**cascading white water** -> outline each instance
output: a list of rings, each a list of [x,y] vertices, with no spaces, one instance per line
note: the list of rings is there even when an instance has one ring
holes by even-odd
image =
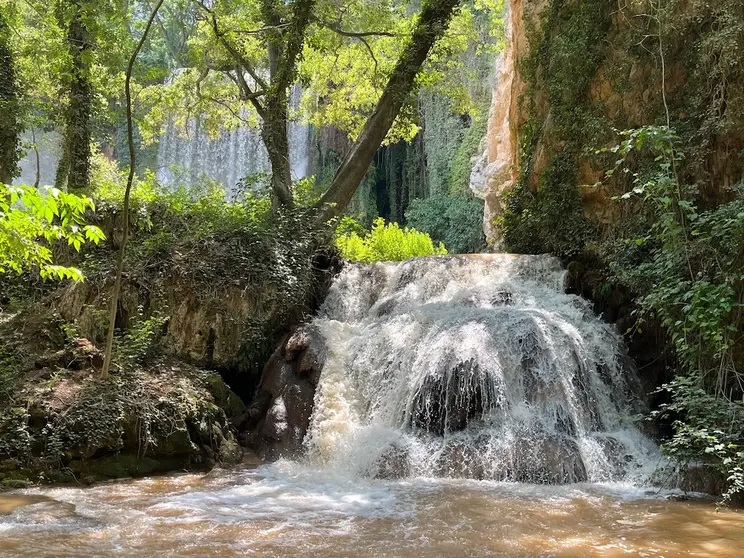
[[[161,183],[172,186],[197,184],[204,179],[213,180],[224,185],[230,197],[235,194],[235,186],[242,178],[258,173],[268,173],[270,169],[268,155],[261,139],[259,129],[241,125],[235,130],[225,130],[218,138],[211,138],[201,127],[198,119],[191,119],[185,131],[179,130],[173,123],[169,123],[159,141],[157,163],[157,177]],[[293,121],[288,124],[288,136],[290,151],[290,163],[293,180],[307,176],[310,147],[310,126]],[[290,110],[298,111],[302,93],[299,84],[292,88],[290,99]]]
[[[305,442],[311,460],[348,473],[382,477],[419,476],[461,477],[545,483],[625,481],[642,481],[658,459],[658,448],[635,427],[630,417],[642,409],[635,372],[614,329],[594,316],[587,301],[564,293],[565,273],[557,260],[548,256],[499,255],[426,257],[403,262],[351,265],[336,279],[319,317],[312,323],[326,343],[327,356],[315,397],[315,407]]]

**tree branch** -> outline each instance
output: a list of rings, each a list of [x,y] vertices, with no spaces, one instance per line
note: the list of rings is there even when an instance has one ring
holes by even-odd
[[[205,11],[208,16],[207,19],[217,39],[231,55],[243,68],[259,86],[263,89],[267,89],[267,84],[257,73],[250,62],[240,53],[238,49],[227,40],[225,33],[220,31],[214,11],[209,8],[200,0],[191,0]]]
[[[312,11],[315,5],[315,0],[297,0],[292,4],[294,16],[289,26],[276,73],[272,76],[271,91],[284,90],[286,96],[286,90],[292,83],[296,74],[296,65],[304,45],[305,35],[312,18]]]
[[[346,31],[340,28],[340,24],[336,23],[331,23],[319,21],[320,25],[340,35],[347,37],[355,38],[378,37],[396,37],[397,35],[391,32],[381,31],[354,32],[350,31]]]
[[[196,94],[199,99],[212,102],[220,105],[227,109],[234,117],[244,124],[249,125],[249,121],[245,119],[232,108],[227,102],[209,95],[204,95],[201,90],[201,84],[208,75],[210,70],[207,66],[200,74],[195,84]],[[262,90],[259,94],[263,94]]]
[[[382,95],[359,135],[336,172],[328,189],[315,206],[318,211],[317,217],[318,225],[342,214],[356,191],[375,154],[394,122],[407,98],[415,87],[415,80],[432,47],[444,34],[461,0],[431,0],[425,2],[410,41],[401,54]]]

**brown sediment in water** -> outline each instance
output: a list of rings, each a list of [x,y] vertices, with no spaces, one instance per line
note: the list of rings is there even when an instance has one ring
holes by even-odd
[[[36,495],[32,496],[17,495],[11,494],[0,494],[0,515],[7,515],[22,507],[27,506],[41,502],[51,500],[43,496]]]
[[[679,501],[642,492],[587,485],[556,487],[456,480],[409,479],[403,482],[337,478],[296,466],[273,466],[142,479],[83,488],[45,489],[32,496],[4,495],[6,506],[15,501],[14,514],[0,518],[0,555],[21,557],[122,555],[127,556],[235,556],[372,557],[515,556],[588,557],[645,556],[672,558],[686,556],[741,556],[744,545],[744,514],[730,510],[717,510],[712,500]]]

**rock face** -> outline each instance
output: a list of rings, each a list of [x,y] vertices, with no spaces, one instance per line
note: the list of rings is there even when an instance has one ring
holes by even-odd
[[[258,393],[248,410],[243,426],[244,433],[241,437],[242,442],[265,459],[292,458],[302,453],[304,438],[309,426],[316,389],[325,359],[325,343],[313,326],[306,324],[284,338],[264,368]]]
[[[162,359],[132,371],[118,372],[105,382],[97,381],[98,372],[87,356],[98,354],[90,341],[78,339],[68,355],[55,354],[50,357],[37,359],[35,368],[20,375],[13,385],[8,386],[9,398],[0,402],[0,483],[8,486],[20,482],[78,481],[87,482],[189,468],[206,469],[216,464],[231,465],[242,459],[242,449],[237,442],[234,425],[245,413],[245,407],[215,373],[206,372],[174,360]],[[65,368],[59,365],[70,357],[74,366]]]
[[[622,210],[610,201],[622,181],[618,178],[597,186],[616,159],[595,154],[596,149],[620,143],[616,131],[669,122],[671,127],[683,136],[686,151],[698,151],[699,160],[688,162],[704,198],[715,200],[727,199],[727,190],[740,180],[742,169],[740,153],[744,142],[740,124],[741,95],[717,93],[710,83],[724,83],[717,63],[701,66],[703,60],[729,60],[732,65],[739,62],[718,43],[714,48],[709,45],[725,34],[738,35],[738,23],[718,12],[717,3],[678,3],[664,12],[664,64],[660,66],[658,46],[645,45],[648,37],[634,22],[643,21],[654,27],[644,2],[624,2],[615,7],[603,7],[598,3],[540,0],[510,0],[506,13],[505,49],[495,59],[491,109],[483,154],[475,163],[471,177],[471,191],[485,202],[484,228],[489,243],[496,251],[503,247],[497,220],[504,210],[504,196],[517,182],[520,175],[533,194],[539,190],[552,163],[567,148],[571,153],[571,186],[577,188],[586,220],[601,228],[620,223]],[[712,31],[693,22],[720,21],[722,30]]]
[[[494,85],[483,154],[475,162],[471,176],[470,188],[475,196],[485,201],[484,230],[489,246],[495,251],[502,251],[503,245],[496,222],[504,209],[504,195],[516,184],[519,174],[519,155],[520,129],[526,119],[524,100],[526,85],[518,70],[519,61],[528,51],[525,23],[537,29],[539,25],[539,16],[548,0],[512,0],[505,3],[504,11],[505,23],[505,48],[497,56],[494,62]]]
[[[263,291],[259,284],[249,290],[238,286],[224,288],[210,296],[204,292],[199,292],[187,284],[169,283],[164,290],[169,297],[156,297],[146,288],[133,282],[125,282],[122,287],[117,326],[123,328],[134,326],[143,311],[152,314],[162,313],[168,316],[163,325],[164,346],[173,355],[200,366],[225,368],[229,367],[234,357],[239,354],[252,318],[270,312],[261,302]],[[81,336],[101,343],[105,337],[106,324],[105,301],[108,293],[93,282],[82,282],[73,284],[53,297],[51,305],[64,322],[75,323]]]
[[[490,246],[498,252],[502,247],[493,221],[503,212],[501,196],[515,184],[518,171],[516,127],[512,121],[517,87],[515,71],[515,32],[519,32],[520,24],[515,27],[513,19],[518,18],[521,25],[521,1],[517,0],[505,6],[506,42],[504,50],[499,53],[495,61],[494,84],[484,151],[475,163],[471,176],[470,187],[475,196],[485,201],[484,230]]]

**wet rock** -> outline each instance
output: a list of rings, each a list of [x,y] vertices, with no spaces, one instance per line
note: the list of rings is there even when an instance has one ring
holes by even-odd
[[[409,476],[409,458],[408,451],[404,448],[394,444],[382,454],[375,464],[373,472],[371,476],[378,479],[399,479]]]
[[[280,396],[286,385],[292,382],[295,375],[296,364],[282,360],[278,362],[270,362],[265,369],[260,386],[262,390],[268,392],[275,398]]]
[[[248,418],[243,423],[241,438],[245,444],[263,458],[274,459],[297,456],[303,451],[303,441],[308,429],[313,409],[315,391],[325,358],[325,344],[318,332],[310,326],[303,326],[291,334],[285,343],[281,343],[267,363],[262,374],[259,392],[247,411]]]
[[[484,377],[474,359],[453,364],[445,369],[435,370],[424,378],[414,398],[411,414],[411,424],[415,428],[439,435],[456,432],[463,429],[473,420],[482,416],[484,412],[484,405],[487,400],[495,400],[489,390],[493,390],[493,383]]]
[[[285,360],[292,360],[302,351],[308,348],[310,341],[310,336],[305,328],[299,328],[289,338],[285,347],[284,354]]]
[[[438,475],[443,477],[481,479],[485,478],[484,455],[472,440],[453,440],[446,443],[442,451],[438,457],[435,465]]]
[[[238,464],[242,461],[243,455],[243,451],[236,438],[232,432],[228,432],[226,436],[221,441],[217,455],[217,458],[221,465],[225,466]]]
[[[520,439],[515,446],[514,461],[514,481],[541,484],[564,484],[582,482],[587,481],[587,473],[576,442],[569,438],[552,436],[538,439],[533,437]]]

